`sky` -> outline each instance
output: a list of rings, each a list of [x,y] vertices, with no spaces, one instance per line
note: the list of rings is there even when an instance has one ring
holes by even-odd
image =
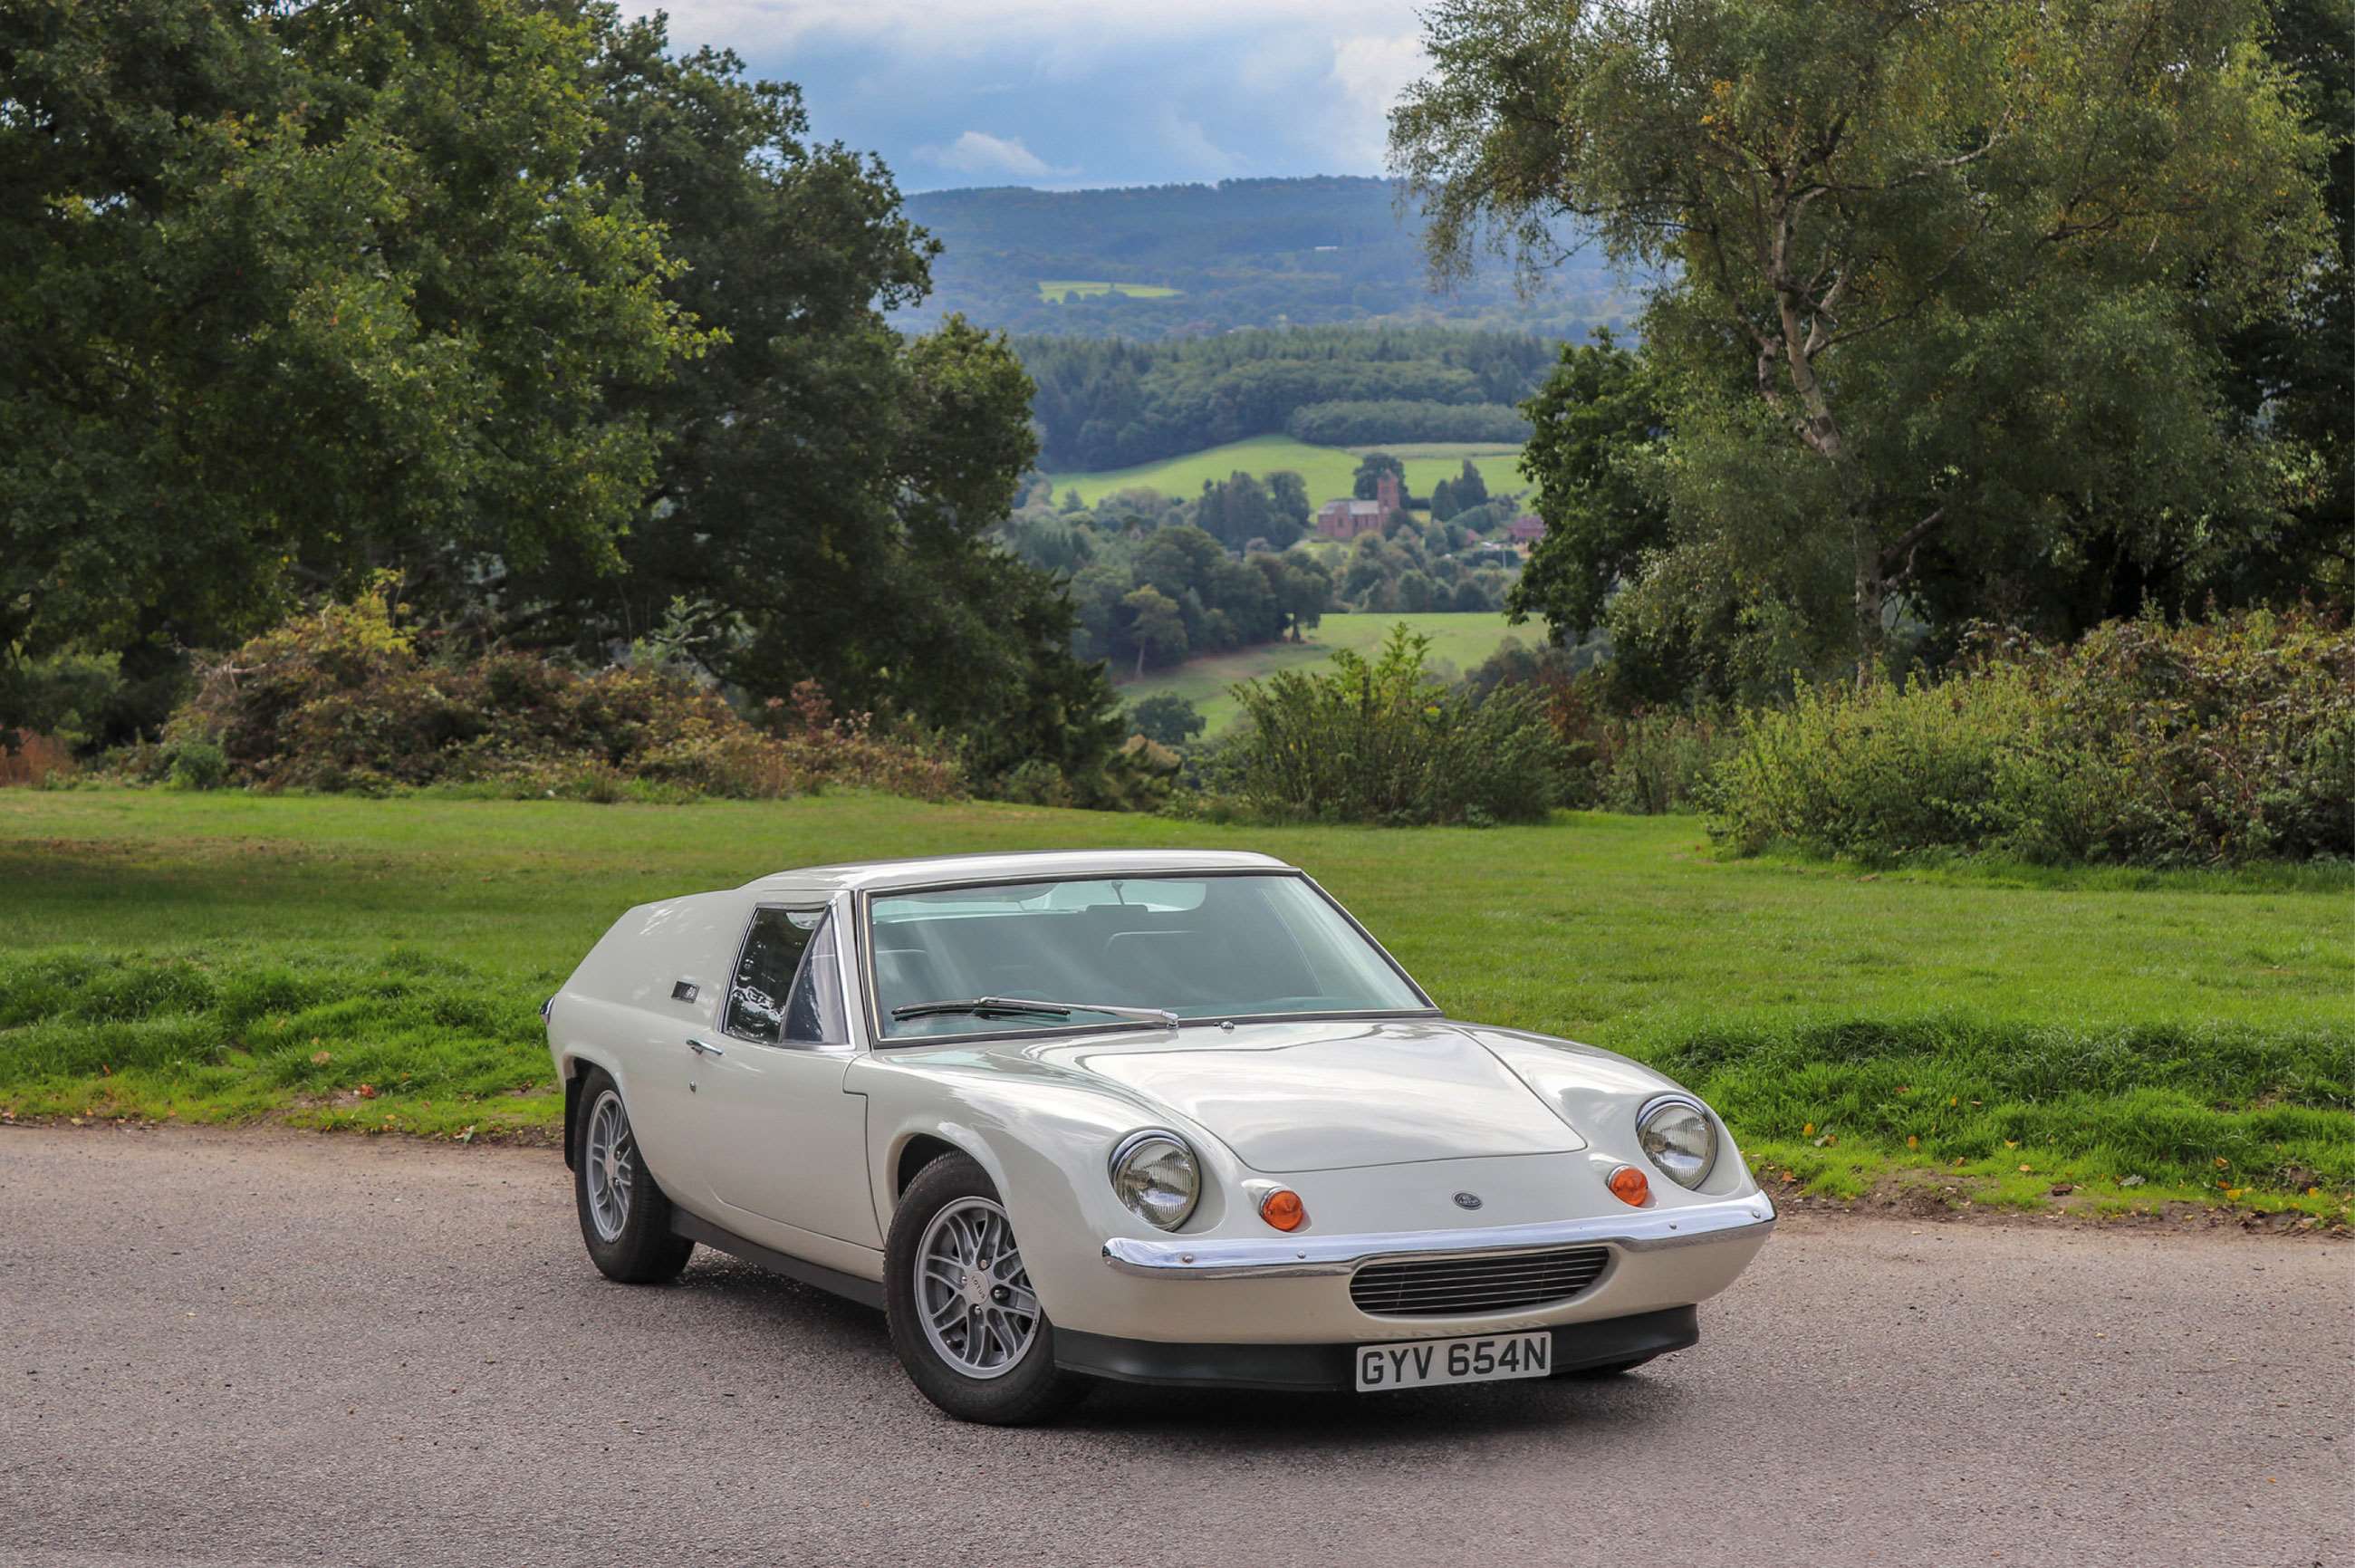
[[[625,0],[631,11],[668,10],[675,45],[732,47],[758,76],[795,80],[803,89],[815,137],[880,154],[906,191],[999,184],[1065,188],[1319,174],[1381,174],[1385,111],[1423,64],[1412,0]]]

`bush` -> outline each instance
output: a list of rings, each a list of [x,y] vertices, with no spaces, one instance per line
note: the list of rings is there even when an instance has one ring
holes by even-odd
[[[1259,811],[1330,820],[1396,824],[1514,821],[1539,818],[1556,802],[1561,753],[1536,694],[1523,689],[1502,689],[1483,702],[1440,686],[1425,669],[1430,639],[1396,626],[1371,664],[1348,650],[1335,653],[1327,673],[1289,670],[1235,688],[1248,724],[1236,741],[1231,763],[1241,796]]]
[[[201,740],[184,740],[165,747],[165,782],[176,789],[216,790],[228,782],[229,770],[226,755],[219,746]]]
[[[373,597],[299,617],[201,667],[197,694],[173,716],[163,747],[141,749],[120,764],[125,774],[203,789],[231,781],[261,787],[361,792],[434,785],[490,785],[499,793],[591,799],[775,798],[842,784],[935,800],[961,793],[956,764],[916,736],[879,733],[867,714],[837,716],[815,682],[768,702],[751,723],[717,693],[665,670],[615,667],[586,675],[521,652],[461,646],[400,629],[383,600]]]
[[[1713,710],[1637,707],[1628,712],[1612,666],[1595,663],[1602,652],[1596,645],[1528,647],[1512,638],[1466,677],[1467,689],[1484,700],[1496,692],[1518,688],[1537,693],[1561,748],[1563,805],[1651,816],[1697,808],[1714,769],[1730,754],[1739,731],[1725,714]]]
[[[1964,664],[1945,680],[1840,690],[1801,688],[1789,708],[1750,715],[1733,755],[1711,777],[1712,833],[1742,853],[1784,841],[1809,851],[1887,861],[1934,853],[1987,852],[2035,861],[2168,865],[2355,855],[2355,634],[2312,614],[2253,612],[2172,628],[2152,620],[2105,623],[2070,648],[1982,634]]]

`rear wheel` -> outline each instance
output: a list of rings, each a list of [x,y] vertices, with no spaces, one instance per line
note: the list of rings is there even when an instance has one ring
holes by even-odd
[[[996,1424],[1026,1424],[1051,1419],[1085,1394],[1088,1381],[1055,1367],[1052,1328],[1033,1291],[1010,1221],[992,1184],[978,1164],[964,1155],[943,1155],[922,1170],[901,1196],[887,1246],[887,1316],[895,1351],[919,1390],[946,1413],[964,1420]]]
[[[671,1232],[671,1204],[645,1167],[623,1098],[613,1080],[601,1070],[591,1069],[579,1097],[581,1121],[576,1129],[574,1179],[580,1227],[591,1259],[607,1277],[628,1283],[655,1283],[674,1280],[688,1263],[695,1243]]]

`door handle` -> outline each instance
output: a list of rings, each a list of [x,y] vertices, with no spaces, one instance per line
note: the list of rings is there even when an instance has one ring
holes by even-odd
[[[698,1055],[708,1055],[713,1057],[724,1057],[725,1053],[723,1049],[695,1037],[688,1037],[685,1043]]]

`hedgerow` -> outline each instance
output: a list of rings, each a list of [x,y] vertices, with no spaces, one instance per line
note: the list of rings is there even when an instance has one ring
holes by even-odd
[[[842,784],[932,800],[962,793],[956,763],[920,735],[881,732],[866,715],[838,715],[814,682],[743,716],[716,691],[660,667],[614,667],[583,673],[532,655],[401,628],[382,597],[368,595],[296,617],[201,667],[196,694],[173,715],[164,745],[133,751],[121,764],[132,776],[201,788],[225,784],[334,792],[471,785],[505,793],[609,799],[625,796],[777,798]]]
[[[2253,612],[2172,627],[2153,620],[2108,622],[2072,646],[1986,635],[1966,663],[1945,679],[1849,689],[1801,687],[1789,707],[1748,714],[1737,747],[1710,780],[1711,832],[1740,853],[1784,843],[1814,853],[1889,861],[1944,853],[1989,853],[2041,863],[2192,864],[2355,856],[2355,631],[2311,613]]]

